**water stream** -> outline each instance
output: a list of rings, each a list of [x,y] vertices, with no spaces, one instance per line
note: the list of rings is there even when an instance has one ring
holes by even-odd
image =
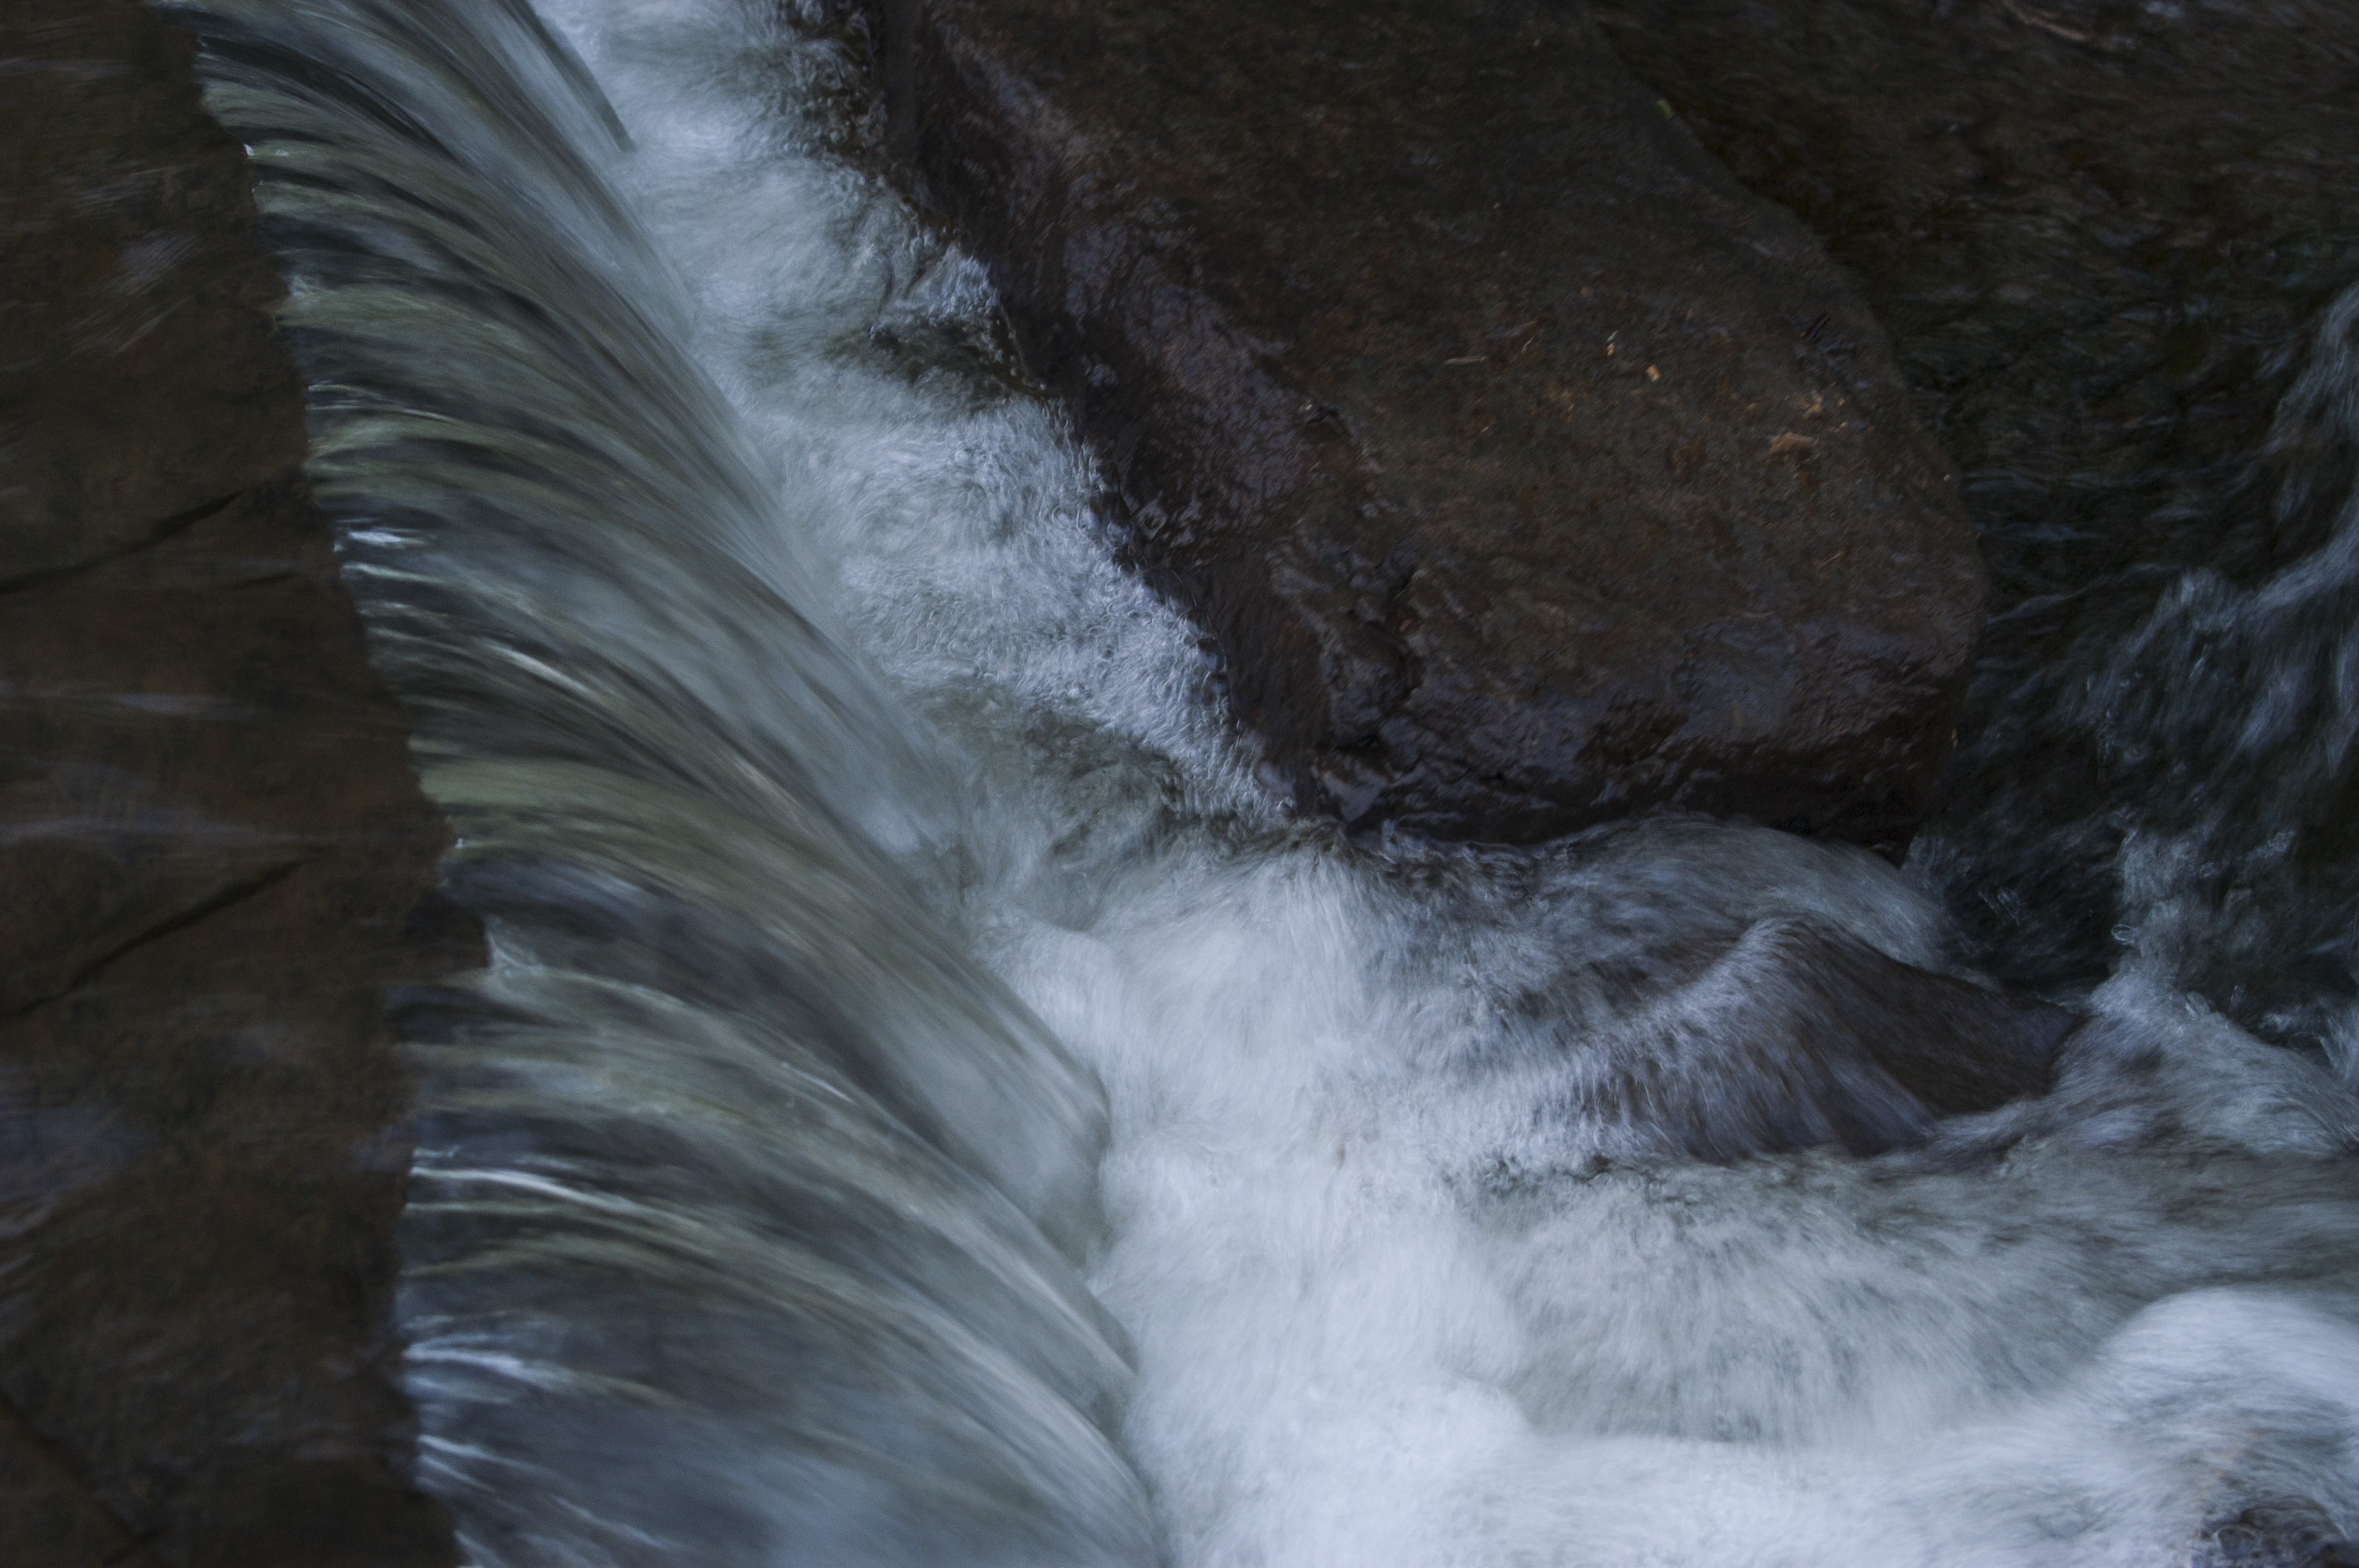
[[[2150,841],[2124,867],[2173,940],[2125,941],[2045,1098],[1941,1123],[1922,1146],[1862,1160],[1831,1149],[1701,1163],[1694,1139],[1782,1095],[1768,1019],[1813,1017],[1815,935],[1938,970],[1957,961],[1937,878],[1970,874],[1971,845],[1898,871],[1862,852],[1694,818],[1626,825],[1530,851],[1352,847],[1262,787],[1195,630],[1114,564],[1089,457],[1004,351],[984,272],[899,202],[865,157],[859,49],[821,11],[743,0],[217,0],[197,12],[212,108],[250,145],[313,415],[313,472],[382,671],[414,712],[423,782],[456,824],[451,890],[489,922],[493,967],[407,1012],[427,1087],[400,1295],[424,1469],[480,1568],[572,1564],[1813,1565],[2295,1563],[2302,1542],[2359,1532],[2359,1100],[2339,1033],[2306,1053],[2258,1043],[2181,987],[2204,931]],[[2306,726],[2339,768],[2359,691],[2308,642],[2359,534],[2346,527],[2298,575],[2249,591],[2193,582],[2124,659],[2152,665],[2225,617],[2317,675],[2247,726]],[[2359,375],[2322,349],[2305,409],[2347,409]],[[2242,914],[2235,961],[2273,962]]]

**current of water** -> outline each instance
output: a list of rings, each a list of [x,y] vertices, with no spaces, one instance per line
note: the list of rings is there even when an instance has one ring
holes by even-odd
[[[1193,628],[1115,565],[1087,454],[1004,352],[984,273],[892,196],[864,157],[857,42],[819,9],[751,0],[217,0],[180,14],[204,38],[211,105],[249,144],[313,409],[313,472],[383,672],[415,713],[423,781],[457,826],[451,888],[489,923],[493,965],[407,1017],[427,1086],[400,1292],[424,1469],[480,1568],[663,1564],[1701,1565],[2184,1564],[2240,1517],[2295,1541],[2359,1531],[2359,1110],[2340,1033],[2306,1054],[2256,1042],[2180,986],[2200,921],[2123,946],[2046,1098],[1943,1124],[1924,1148],[1863,1160],[1822,1151],[1698,1164],[1617,1085],[1647,1059],[1692,1106],[1741,1105],[1760,1087],[1743,1025],[1801,982],[1755,934],[1807,921],[1923,968],[1956,962],[1934,883],[1971,855],[1896,871],[1864,854],[1739,826],[1668,817],[1521,852],[1349,845],[1262,787]],[[2359,533],[2243,600],[2194,582],[2166,614],[2299,639]],[[2320,660],[2308,687],[2249,705],[2251,728],[2300,724],[2343,749],[2359,698]],[[2346,408],[2355,382],[2324,337],[2301,417]],[[2141,844],[2123,874],[2170,914],[2169,845]],[[2174,622],[2123,658],[2168,661]]]

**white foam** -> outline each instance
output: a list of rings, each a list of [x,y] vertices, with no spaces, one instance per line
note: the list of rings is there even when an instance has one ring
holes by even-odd
[[[1672,823],[1547,855],[1386,863],[1284,822],[1202,693],[1194,632],[1114,565],[1093,520],[1090,465],[1052,408],[875,345],[892,335],[987,341],[990,300],[978,266],[924,232],[877,180],[841,161],[821,97],[845,59],[777,7],[719,0],[550,0],[635,139],[616,168],[690,293],[697,351],[773,465],[786,513],[828,559],[833,607],[918,713],[962,806],[949,849],[913,868],[984,957],[1104,1082],[1114,1117],[1103,1188],[1111,1233],[1092,1282],[1134,1338],[1140,1374],[1125,1432],[1182,1564],[2125,1564],[2186,1561],[2204,1523],[2280,1496],[2306,1498],[2343,1530],[2359,1529],[2359,1337],[2346,1319],[2359,1215],[2346,1163],[2352,1107],[2326,1076],[2133,978],[2103,993],[2057,1097],[1958,1132],[1932,1153],[1865,1163],[1812,1152],[1716,1168],[1659,1161],[1501,1177],[1524,1132],[1547,1115],[1548,1054],[1605,1050],[1603,1020],[1579,1003],[1582,966],[1680,931],[1734,929],[1775,913],[1813,914],[1909,962],[1940,961],[1939,915],[1876,862],[1756,831]]]

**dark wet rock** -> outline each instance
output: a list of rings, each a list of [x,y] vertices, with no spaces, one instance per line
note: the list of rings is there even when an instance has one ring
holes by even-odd
[[[1120,490],[1134,554],[1222,643],[1239,709],[1302,798],[1363,827],[1388,821],[1439,837],[1529,839],[1658,806],[1690,806],[1896,849],[1928,806],[1981,613],[1984,582],[1943,458],[1921,432],[1875,319],[1799,223],[1740,189],[1622,69],[1578,9],[1503,1],[1442,9],[1394,3],[1256,5],[1227,0],[865,0],[885,81],[888,138],[918,189],[990,264],[1029,368],[1068,396]]]
[[[2233,1517],[2206,1525],[2195,1559],[2194,1568],[2359,1568],[2359,1543],[2342,1538],[2325,1510],[2304,1498],[2281,1498],[2248,1507]]]
[[[408,1163],[409,1091],[385,1015],[386,990],[481,962],[474,931],[411,921],[434,884],[444,829],[414,784],[402,717],[369,673],[327,533],[304,488],[301,390],[267,318],[280,287],[256,245],[243,155],[199,110],[190,40],[128,0],[25,0],[0,17],[0,354],[5,557],[0,568],[0,1562],[423,1567],[456,1561],[448,1523],[408,1482],[413,1436],[390,1320],[395,1229]]]
[[[1603,1045],[1583,1051],[1579,1080],[1568,1085],[1555,1109],[1568,1122],[1626,1130],[1636,1150],[1664,1146],[1700,1159],[1724,1162],[1755,1154],[1832,1145],[1863,1157],[1922,1143],[1940,1117],[1989,1111],[2050,1087],[2058,1048],[2080,1020],[2074,1012],[1897,961],[1821,922],[1790,916],[1760,921],[1694,978],[1658,998]]]
[[[2285,401],[2299,377],[2352,351],[2321,328],[2359,266],[2359,7],[2329,0],[1601,0],[1598,12],[1618,50],[1749,187],[1801,215],[1861,281],[1937,434],[1958,461],[1996,600],[1932,842],[1965,857],[1953,909],[1988,963],[2036,989],[2085,983],[2110,970],[2125,909],[2118,864],[2126,838],[2188,843],[2197,901],[2217,910],[2205,967],[2182,976],[2250,1027],[2322,997],[2329,1013],[2348,1004],[2359,902],[2359,775],[2309,755],[2336,720],[2332,664],[2355,608],[2347,583],[2306,613],[2247,630],[2227,614],[2146,654],[2123,654],[2185,571],[2208,569],[2223,596],[2254,587],[2320,546],[2342,523],[2359,468],[2342,395],[2306,411]],[[2245,745],[2256,697],[2303,705],[2272,750]]]
[[[145,1551],[121,1522],[109,1515],[65,1465],[5,1406],[0,1406],[0,1506],[5,1507],[7,1524],[0,1529],[0,1541],[29,1554],[19,1560],[59,1568],[157,1568],[157,1560]]]

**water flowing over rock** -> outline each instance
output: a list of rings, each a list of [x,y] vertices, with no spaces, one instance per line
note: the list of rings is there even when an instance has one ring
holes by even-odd
[[[1623,70],[1582,11],[1503,1],[1445,10],[1406,5],[1070,4],[1068,0],[875,0],[867,9],[886,85],[887,136],[919,187],[989,262],[1028,367],[1070,399],[1124,498],[1133,556],[1211,629],[1229,661],[1236,707],[1305,805],[1439,837],[1529,840],[1659,805],[1704,809],[1897,850],[1929,806],[1980,618],[1984,579],[1943,459],[1919,427],[1876,321],[1800,224],[1740,189]]]
[[[254,465],[223,458],[159,541],[151,513],[107,513],[109,557],[50,556],[10,626],[74,684],[1,671],[26,727],[11,754],[104,762],[121,795],[17,792],[12,891],[35,881],[36,854],[110,865],[158,917],[27,947],[0,1077],[0,1563],[682,1567],[2065,1568],[2083,1563],[2331,1563],[2359,1513],[2359,1071],[2256,1041],[2133,944],[2116,974],[2038,1004],[1981,983],[1921,863],[1702,813],[1652,810],[1531,846],[1344,839],[1292,819],[1223,701],[1209,700],[1201,630],[1118,559],[1093,454],[1060,411],[1008,372],[984,267],[856,152],[865,46],[821,0],[201,0],[200,161],[230,218],[111,294],[112,256],[163,229],[136,179],[111,177],[57,201],[8,298],[87,298],[33,352],[16,407],[137,417],[157,371],[183,421],[243,384],[232,349],[275,297],[250,232],[286,279],[276,321],[308,387],[304,467],[278,427]],[[442,841],[397,759],[401,733],[356,657],[321,533],[366,629],[369,668],[406,704],[420,785],[453,833],[442,892],[482,919],[493,957],[399,1014],[417,1073],[417,1138],[361,979],[483,957],[465,921],[387,926]],[[38,30],[23,81],[54,146],[79,93],[146,80],[110,70],[86,29]],[[201,320],[207,278],[233,303],[196,397],[137,347]],[[2359,339],[2337,340],[2296,378],[2328,431],[2358,385]],[[408,1164],[388,1386],[382,1239]],[[55,266],[77,224],[123,225],[94,267]],[[2296,652],[2300,616],[2242,622],[2247,647]],[[260,407],[292,410],[282,373],[255,360]]]
[[[46,1568],[125,1563],[429,1566],[456,1562],[448,1519],[408,1483],[412,1424],[390,1323],[395,1227],[408,1162],[408,1093],[381,992],[482,961],[470,925],[425,912],[444,831],[413,782],[401,716],[364,664],[360,627],[304,481],[301,388],[267,314],[281,288],[255,238],[244,157],[200,111],[188,38],[129,0],[30,0],[0,19],[0,198],[11,238],[0,255],[8,360],[0,386],[7,557],[0,590],[0,1561]]]
[[[1862,1157],[1923,1143],[1939,1117],[1984,1112],[2049,1090],[2058,1047],[2079,1021],[2071,1012],[1897,961],[1819,922],[1788,916],[1762,921],[1688,982],[1658,1000],[1625,1026],[1610,1067],[1589,1059],[1590,1081],[1567,1085],[1566,1108],[1583,1119],[1606,1123],[1640,1143],[1723,1163],[1754,1154],[1831,1145]]]
[[[2354,723],[2353,521],[2359,441],[2351,399],[2359,316],[2359,10],[2339,0],[2199,0],[2129,6],[2092,0],[1609,0],[1598,12],[1617,49],[1748,186],[1803,216],[1862,284],[1961,479],[1994,578],[1994,606],[1940,816],[1928,835],[1981,962],[2037,989],[2093,983],[2134,936],[2246,1025],[2313,1044],[2333,1036],[2359,953],[2359,777],[2349,765]]]

